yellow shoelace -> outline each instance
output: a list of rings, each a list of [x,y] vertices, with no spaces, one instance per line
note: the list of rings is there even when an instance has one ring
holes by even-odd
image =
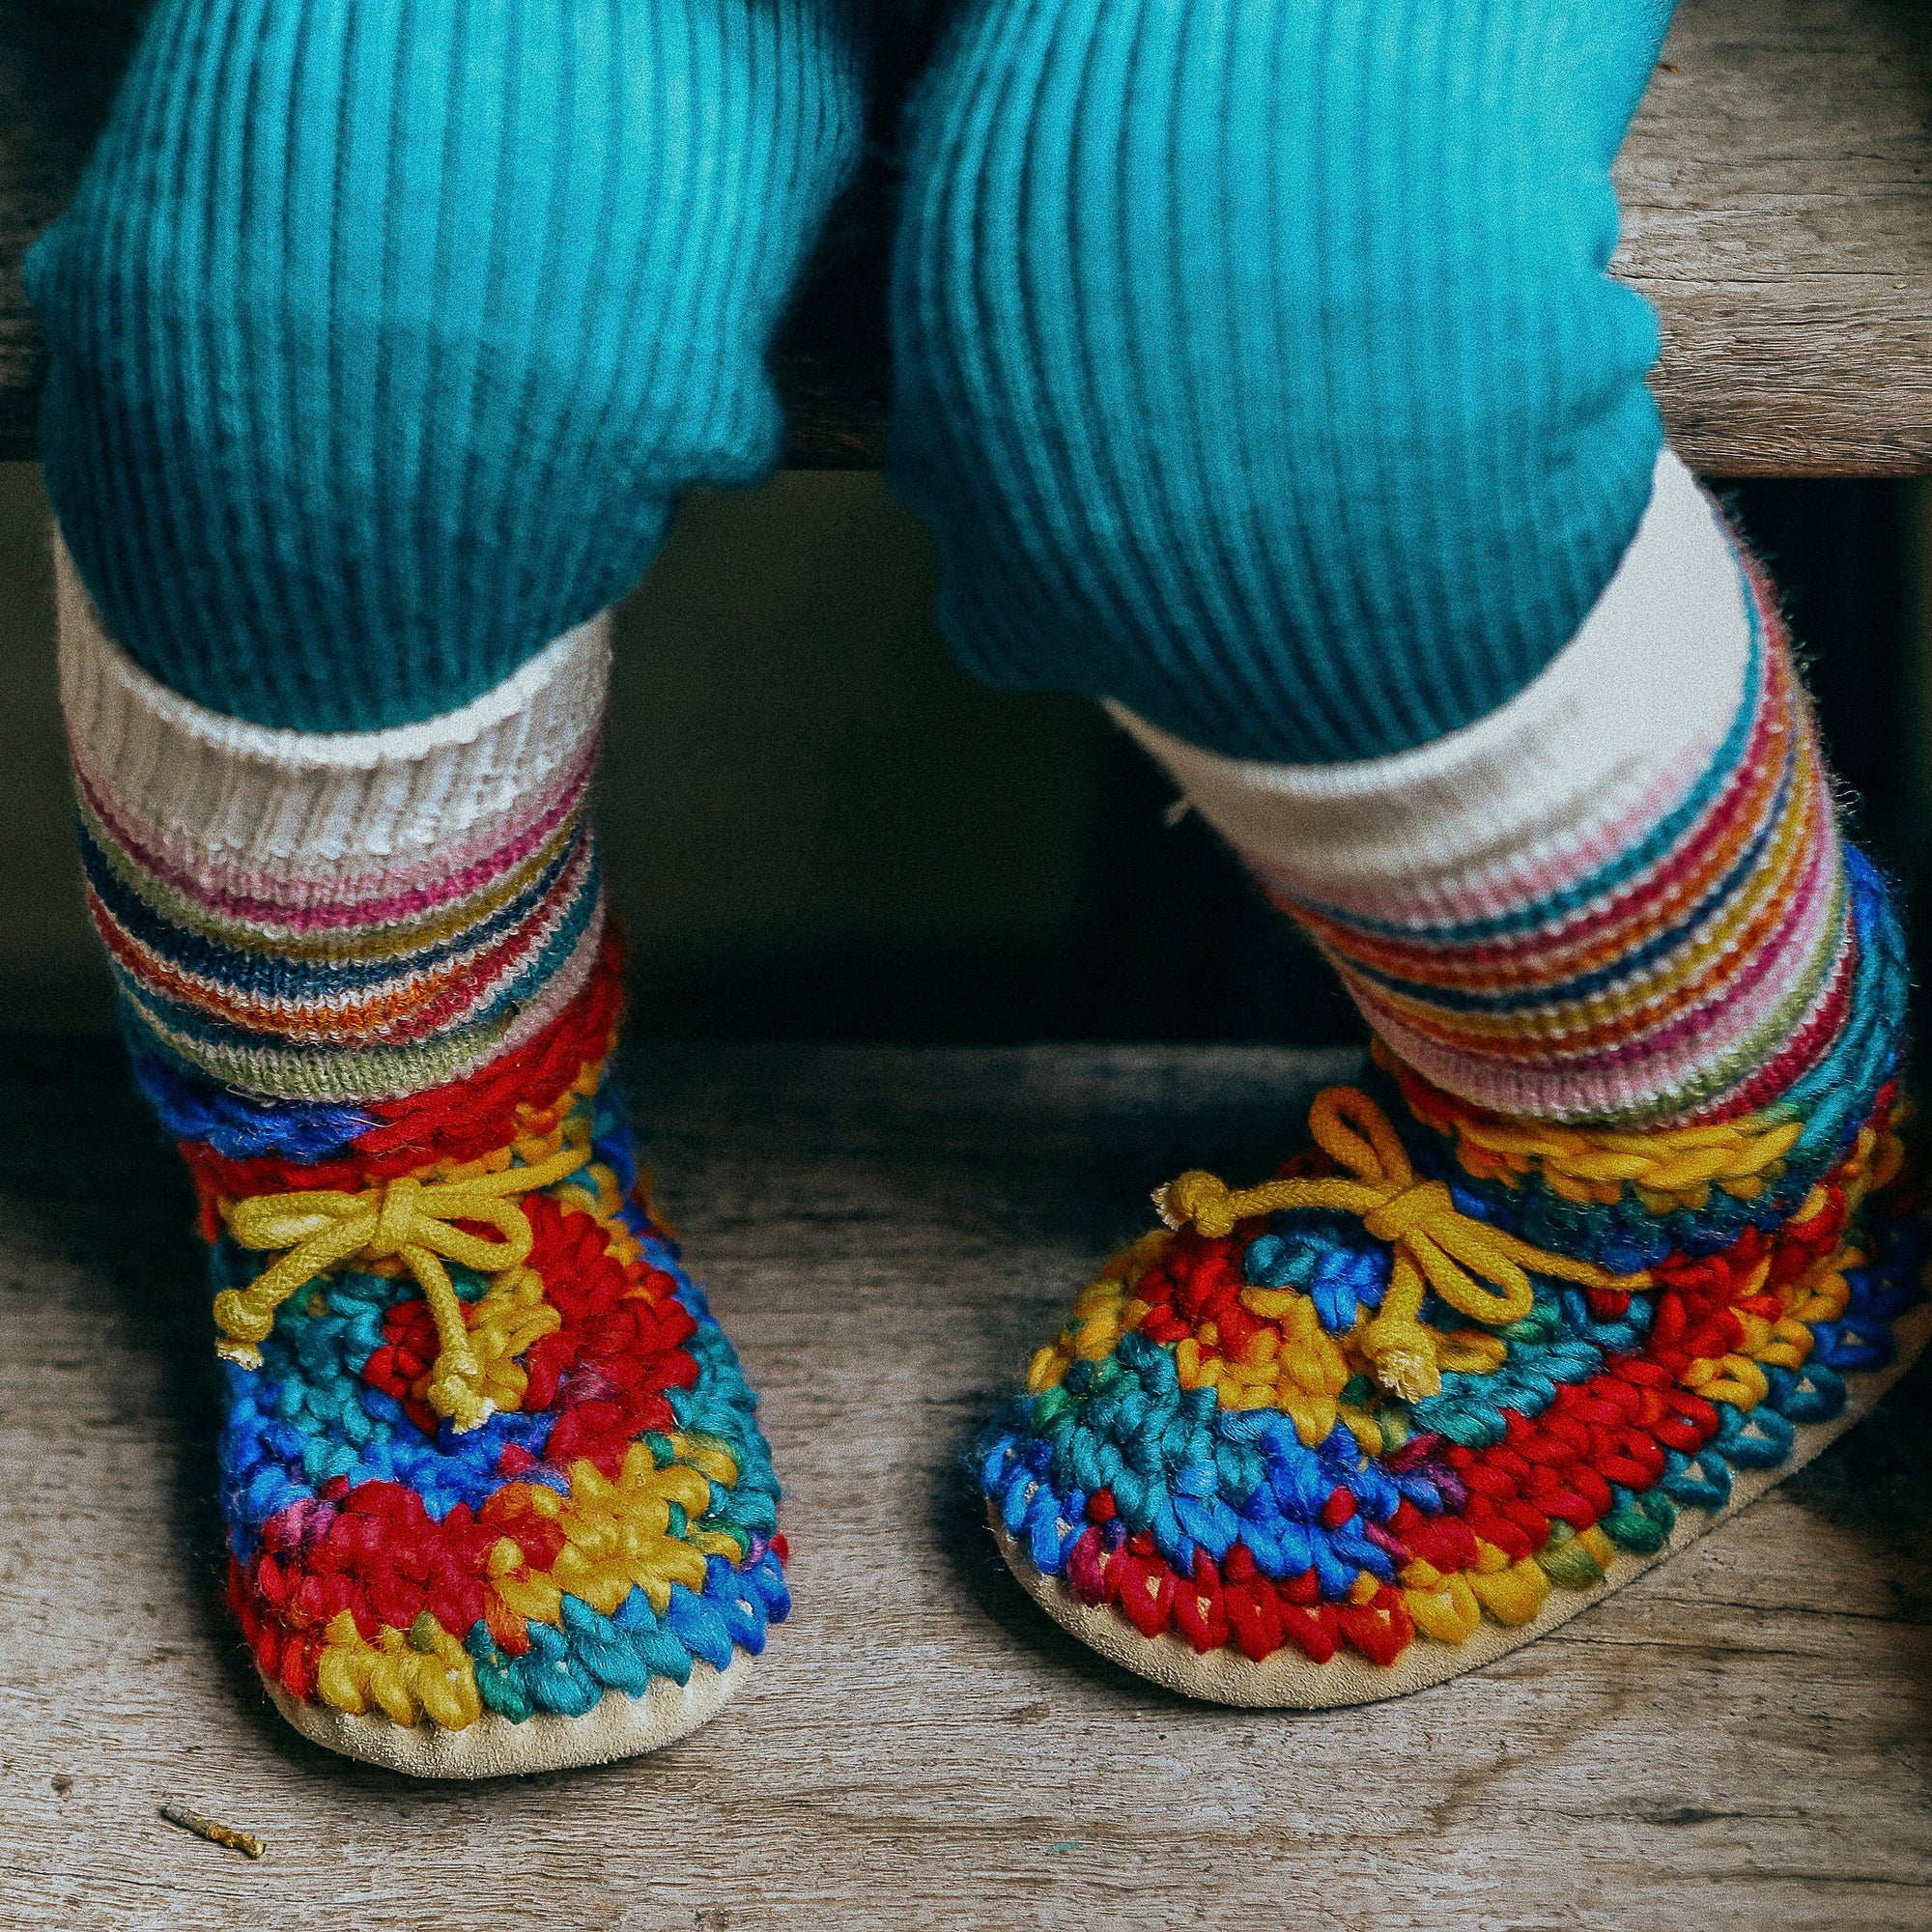
[[[405,1176],[356,1194],[328,1189],[255,1196],[222,1206],[228,1232],[239,1245],[258,1252],[285,1252],[246,1288],[224,1290],[213,1301],[218,1354],[250,1370],[261,1366],[260,1343],[271,1330],[277,1310],[293,1294],[326,1271],[347,1261],[398,1259],[411,1270],[431,1309],[440,1343],[427,1393],[430,1406],[465,1433],[486,1421],[496,1406],[475,1391],[480,1370],[469,1339],[463,1309],[440,1257],[495,1276],[523,1264],[534,1237],[527,1217],[512,1197],[553,1185],[582,1167],[592,1157],[588,1149],[571,1148],[536,1164],[466,1179],[427,1183]],[[458,1221],[480,1222],[495,1228],[502,1239],[494,1242],[451,1225]]]
[[[1406,1400],[1420,1400],[1439,1392],[1438,1336],[1417,1320],[1425,1286],[1456,1311],[1488,1326],[1504,1326],[1529,1314],[1534,1296],[1529,1270],[1589,1288],[1630,1291],[1649,1285],[1648,1274],[1614,1275],[1598,1264],[1552,1254],[1459,1211],[1444,1181],[1417,1179],[1406,1150],[1379,1107],[1357,1088],[1338,1087],[1321,1091],[1310,1110],[1310,1128],[1316,1142],[1350,1178],[1290,1179],[1234,1191],[1213,1175],[1186,1172],[1153,1195],[1161,1217],[1172,1230],[1191,1224],[1208,1238],[1225,1237],[1243,1219],[1290,1209],[1322,1209],[1359,1215],[1366,1232],[1393,1249],[1393,1273],[1378,1313],[1358,1336],[1379,1382]]]

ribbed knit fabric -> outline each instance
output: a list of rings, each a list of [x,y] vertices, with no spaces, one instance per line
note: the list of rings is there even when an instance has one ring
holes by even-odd
[[[89,903],[117,977],[138,1059],[267,1099],[352,1103],[421,1090],[461,1077],[541,1032],[582,986],[600,951],[604,908],[587,805],[608,680],[608,624],[600,619],[567,634],[488,694],[425,724],[362,734],[306,734],[237,723],[158,685],[108,638],[62,549],[58,552],[64,703],[76,780]]]
[[[128,655],[170,688],[223,716],[306,730],[377,730],[455,709],[614,600],[643,570],[686,485],[753,481],[777,460],[783,427],[762,358],[776,317],[862,138],[861,63],[854,0],[159,0],[74,204],[32,252],[28,283],[52,351],[40,436],[49,489],[80,574]]]
[[[896,487],[938,534],[945,566],[941,618],[968,666],[996,682],[1106,694],[1171,733],[1228,754],[1300,762],[1366,758],[1423,744],[1492,711],[1527,682],[1576,631],[1611,575],[1642,514],[1661,431],[1642,378],[1658,348],[1649,309],[1604,273],[1618,229],[1608,166],[1651,70],[1670,8],[1662,0],[968,0],[916,104],[894,298]]]
[[[1439,1088],[1495,1112],[1548,1120],[1632,1123],[1734,1117],[1766,1106],[1828,1059],[1845,1032],[1860,959],[1841,848],[1816,733],[1772,594],[1675,456],[1664,455],[1638,537],[1578,635],[1538,678],[1492,715],[1425,748],[1376,760],[1303,767],[1228,761],[1120,714],[1324,951],[1381,1038]]]

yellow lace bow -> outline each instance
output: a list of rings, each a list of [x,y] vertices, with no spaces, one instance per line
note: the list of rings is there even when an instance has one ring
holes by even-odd
[[[496,1406],[475,1391],[480,1370],[469,1341],[463,1310],[441,1258],[495,1276],[523,1264],[534,1241],[528,1218],[513,1197],[555,1184],[588,1162],[590,1150],[573,1147],[534,1165],[440,1182],[398,1178],[357,1194],[327,1189],[254,1196],[221,1206],[229,1235],[239,1245],[259,1252],[286,1251],[246,1288],[223,1290],[213,1303],[220,1356],[253,1370],[261,1365],[260,1342],[270,1332],[277,1310],[295,1293],[326,1271],[351,1260],[400,1260],[416,1279],[435,1321],[440,1348],[426,1395],[432,1407],[465,1433],[486,1421]],[[501,1239],[493,1242],[451,1224],[476,1221],[495,1228]]]
[[[1438,1335],[1417,1319],[1426,1284],[1448,1306],[1488,1327],[1522,1320],[1534,1305],[1530,1271],[1591,1288],[1632,1290],[1649,1285],[1648,1274],[1617,1276],[1597,1264],[1552,1254],[1459,1211],[1444,1181],[1418,1179],[1401,1141],[1378,1105],[1356,1088],[1339,1087],[1322,1090],[1310,1110],[1310,1128],[1316,1143],[1348,1177],[1282,1179],[1245,1190],[1231,1190],[1213,1175],[1196,1171],[1181,1176],[1154,1193],[1155,1205],[1170,1229],[1191,1224],[1208,1238],[1224,1237],[1243,1219],[1290,1209],[1322,1209],[1359,1215],[1366,1232],[1393,1249],[1392,1275],[1378,1313],[1355,1336],[1378,1381],[1408,1401],[1439,1393]]]

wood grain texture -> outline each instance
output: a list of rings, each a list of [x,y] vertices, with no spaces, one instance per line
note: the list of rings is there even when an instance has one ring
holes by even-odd
[[[1932,11],[1919,0],[1682,0],[1664,54],[1617,166],[1626,236],[1614,267],[1654,300],[1663,325],[1664,355],[1653,381],[1673,439],[1694,468],[1711,473],[1923,473],[1932,469]]]
[[[1673,436],[1694,466],[1712,474],[1932,472],[1932,12],[1918,0],[1683,0],[1666,52],[1617,170],[1628,217],[1617,268],[1659,304],[1666,344],[1656,384]],[[132,38],[140,0],[0,0],[0,457],[29,456],[43,352],[19,283],[25,246],[69,197]],[[876,181],[859,194],[832,239],[773,355],[792,422],[793,467],[871,468],[882,460],[890,400],[883,311],[888,193]]]
[[[666,1199],[758,1387],[785,1482],[798,1610],[722,1719],[654,1759],[485,1787],[427,1787],[327,1756],[274,1719],[217,1601],[207,1321],[182,1180],[99,1045],[20,1042],[0,1057],[10,1136],[0,1151],[0,1458],[10,1481],[1,1519],[0,1921],[12,1929],[356,1927],[358,1932],[688,1928],[1269,1927],[1900,1928],[1932,1926],[1932,1449],[1922,1371],[1806,1472],[1624,1592],[1486,1670],[1395,1703],[1333,1714],[1256,1714],[1192,1705],[1107,1666],[1056,1630],[1005,1573],[959,1462],[973,1431],[1110,1242],[1147,1221],[1147,1185],[1196,1162],[1252,1177],[1279,1156],[1309,1081],[1337,1063],[1275,1049],[686,1049],[643,1052],[638,1098]],[[259,1865],[172,1830],[154,1815],[164,1795],[265,1837]]]

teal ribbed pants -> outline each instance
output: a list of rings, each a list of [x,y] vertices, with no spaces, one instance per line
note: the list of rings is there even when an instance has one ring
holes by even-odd
[[[965,662],[997,682],[1100,694],[1209,749],[1305,762],[1363,756],[1427,742],[1511,696],[1577,629],[1642,515],[1661,430],[1642,378],[1657,346],[1648,309],[1604,274],[1617,224],[1607,168],[1655,59],[1666,0],[963,0],[908,111],[894,298],[895,486],[937,533],[946,568],[941,618]],[[862,150],[871,0],[159,0],[76,202],[34,250],[29,287],[52,347],[42,436],[49,489],[78,568],[122,644],[161,681],[217,711],[310,731],[377,728],[452,709],[628,588],[648,562],[686,486],[756,481],[778,458],[782,429],[762,355],[823,220]]]

